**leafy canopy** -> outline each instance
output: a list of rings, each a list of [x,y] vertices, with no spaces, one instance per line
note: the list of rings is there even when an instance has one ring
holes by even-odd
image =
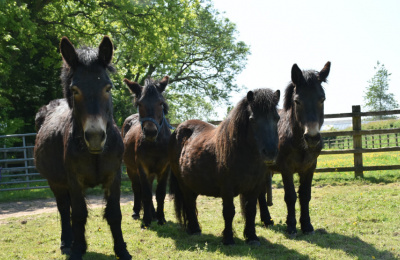
[[[236,40],[237,35],[236,26],[214,9],[210,0],[83,0],[77,1],[67,0],[23,0],[19,1],[3,0],[0,4],[0,93],[1,121],[8,121],[7,126],[17,121],[19,125],[13,132],[32,132],[35,113],[40,106],[47,104],[50,100],[63,97],[59,79],[61,60],[58,47],[60,38],[67,35],[77,48],[82,45],[97,46],[104,34],[112,38],[115,48],[113,61],[118,71],[112,76],[115,87],[113,91],[114,113],[117,123],[121,126],[125,118],[136,111],[132,105],[129,91],[121,81],[125,77],[143,84],[145,78],[150,76],[158,80],[166,75],[170,75],[170,84],[167,88],[166,94],[171,105],[170,120],[176,122],[193,117],[207,119],[214,115],[213,107],[220,102],[227,103],[231,92],[239,90],[238,86],[233,83],[236,75],[244,68],[249,49],[245,43]]]

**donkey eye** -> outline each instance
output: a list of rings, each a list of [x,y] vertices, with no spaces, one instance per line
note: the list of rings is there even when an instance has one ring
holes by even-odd
[[[71,88],[72,94],[74,95],[78,95],[79,93],[79,89],[78,91],[77,86],[76,88],[75,86]]]
[[[111,92],[112,86],[107,86],[106,88],[106,92],[109,93]]]
[[[294,100],[296,104],[297,105],[301,105],[301,102],[298,100]]]
[[[323,98],[319,101],[322,103],[325,103],[323,102],[327,99]]]

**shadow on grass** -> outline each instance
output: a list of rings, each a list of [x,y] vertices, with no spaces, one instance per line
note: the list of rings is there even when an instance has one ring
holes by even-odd
[[[106,255],[98,253],[92,252],[87,252],[84,256],[83,258],[86,260],[108,260],[113,259],[113,260],[117,259],[115,255]],[[66,259],[68,259],[67,257]]]
[[[351,257],[355,257],[359,259],[396,259],[396,256],[391,252],[387,250],[378,250],[372,245],[362,240],[358,237],[354,236],[349,236],[336,233],[330,233],[324,229],[316,229],[315,234],[309,235],[303,235],[300,230],[295,239],[296,240],[301,240],[313,244],[322,248],[326,248],[336,250],[341,250]],[[276,224],[270,229],[284,234],[287,236],[286,231],[286,225]]]
[[[200,235],[188,235],[180,225],[169,220],[166,225],[160,226],[152,225],[151,230],[155,231],[159,237],[166,238],[170,238],[175,240],[176,250],[197,252],[200,254],[203,252],[209,252],[213,253],[218,252],[230,257],[241,257],[248,256],[257,259],[281,259],[283,255],[285,259],[311,259],[307,256],[301,254],[294,250],[289,249],[279,244],[274,244],[262,237],[259,237],[261,245],[259,246],[251,246],[246,244],[244,239],[240,238],[236,235],[234,238],[236,244],[233,246],[226,246],[222,244],[222,229],[221,232],[221,236],[217,236],[210,234],[203,233]]]

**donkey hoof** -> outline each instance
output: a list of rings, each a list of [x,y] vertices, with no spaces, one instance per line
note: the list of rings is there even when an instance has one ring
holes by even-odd
[[[193,231],[193,232],[189,230],[186,231],[188,235],[195,236],[200,236],[201,235],[201,231]]]
[[[235,242],[233,238],[223,238],[223,244],[226,245],[232,245],[230,246],[235,245]]]
[[[267,228],[274,226],[274,221],[271,219],[272,220],[264,221],[264,226]]]
[[[314,229],[311,223],[306,223],[308,224],[301,225],[301,229],[303,234],[312,234],[316,233],[314,231]]]
[[[118,254],[116,258],[122,260],[131,260],[132,258],[132,257],[126,249],[125,251]]]
[[[251,246],[260,246],[261,244],[259,240],[249,240],[251,241],[247,241],[246,243]]]
[[[311,231],[303,231],[303,234],[306,235],[314,235],[315,233],[315,231],[313,230]]]
[[[295,239],[297,236],[297,232],[292,232],[294,233],[287,233],[288,238],[291,239]]]
[[[133,219],[136,220],[140,219],[140,215],[137,213],[133,213],[132,216]]]
[[[69,260],[82,260],[82,254],[80,253],[76,253],[72,252],[69,258]]]
[[[166,224],[166,220],[164,218],[163,220],[159,220],[158,223],[158,225],[162,225]]]
[[[142,230],[145,230],[150,228],[150,225],[142,224],[141,227]]]
[[[61,251],[62,255],[71,255],[71,248],[69,247],[63,247],[65,248],[61,248]]]

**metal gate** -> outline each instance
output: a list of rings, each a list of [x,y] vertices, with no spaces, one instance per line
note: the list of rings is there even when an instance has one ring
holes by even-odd
[[[6,135],[0,136],[0,191],[4,191],[28,189],[35,189],[46,188],[48,187],[47,180],[43,179],[37,171],[34,165],[33,150],[36,133],[31,133],[27,134]]]

